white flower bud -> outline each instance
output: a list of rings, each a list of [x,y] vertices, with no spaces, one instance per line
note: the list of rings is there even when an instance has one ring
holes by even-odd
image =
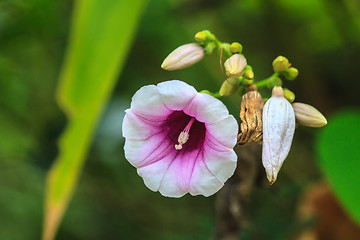
[[[295,114],[292,105],[287,101],[283,95],[283,91],[281,87],[273,87],[272,97],[265,103],[263,110],[263,144],[262,161],[270,184],[272,184],[276,181],[278,173],[289,152],[291,145],[295,129]]]
[[[292,104],[295,114],[297,124],[298,123],[305,126],[314,127],[321,127],[327,124],[327,121],[325,117],[315,108],[310,105],[302,103],[297,103]]]
[[[166,57],[161,66],[163,69],[171,71],[172,70],[176,70],[183,69],[192,65],[196,63],[202,59],[204,55],[204,50],[202,46],[196,43],[189,43],[191,44],[187,44],[180,46],[173,51]]]
[[[239,54],[235,54],[233,55],[225,61],[224,65],[227,76],[228,76],[231,78],[235,78],[240,77],[244,73],[247,62],[244,56]]]

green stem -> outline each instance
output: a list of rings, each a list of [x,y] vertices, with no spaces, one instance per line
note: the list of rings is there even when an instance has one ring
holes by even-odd
[[[220,92],[215,92],[217,93],[210,93],[210,95],[216,98],[220,99],[221,97],[219,93]]]
[[[220,47],[222,43],[222,42],[216,39],[213,41],[216,43],[217,47]]]
[[[213,93],[207,90],[203,90],[201,91],[200,92],[200,93],[204,93],[209,94],[209,95],[219,99],[222,97],[219,93],[220,92],[217,92]]]
[[[279,75],[279,73],[275,73],[273,74],[269,77],[258,82],[254,83],[258,88],[267,87],[269,81],[274,77],[278,77]]]

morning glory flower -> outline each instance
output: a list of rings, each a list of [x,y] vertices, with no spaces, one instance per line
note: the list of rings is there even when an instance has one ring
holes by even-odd
[[[180,197],[186,194],[210,196],[219,190],[230,176],[232,176],[236,167],[237,157],[233,149],[237,140],[238,126],[236,121],[221,101],[205,93],[199,93],[191,86],[182,81],[172,80],[153,85],[144,86],[137,91],[132,99],[131,106],[126,112],[123,123],[123,135],[126,139],[124,148],[126,159],[137,168],[137,172],[143,179],[146,186],[153,191],[159,191],[162,195],[170,197]]]

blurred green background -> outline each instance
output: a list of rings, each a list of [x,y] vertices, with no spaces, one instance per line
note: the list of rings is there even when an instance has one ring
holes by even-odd
[[[121,127],[124,110],[130,106],[131,97],[141,86],[171,79],[180,79],[193,85],[199,90],[217,91],[223,79],[216,54],[211,55],[192,67],[181,71],[167,72],[160,68],[163,59],[178,46],[192,41],[195,33],[207,28],[224,42],[239,41],[243,46],[248,62],[253,67],[256,80],[260,80],[272,74],[271,62],[277,55],[285,55],[301,74],[295,82],[285,81],[283,85],[296,93],[296,101],[312,104],[327,117],[329,124],[322,129],[297,128],[292,149],[279,175],[277,183],[270,188],[255,188],[247,214],[248,224],[242,232],[242,239],[290,239],[306,226],[297,217],[297,207],[304,193],[309,187],[323,179],[328,179],[348,211],[354,218],[359,220],[360,210],[353,206],[359,198],[360,155],[359,151],[360,119],[359,80],[358,73],[360,65],[360,2],[356,0],[256,0],[219,1],[213,0],[171,0],[161,1],[149,0],[144,11],[121,75],[108,103],[94,137],[77,190],[60,227],[57,239],[209,239],[213,234],[215,225],[214,196],[208,198],[186,196],[180,199],[166,198],[147,189],[133,167],[124,158]],[[40,239],[42,228],[45,176],[58,153],[57,140],[66,125],[66,118],[55,102],[54,96],[68,40],[74,1],[66,0],[0,0],[0,240]],[[233,115],[239,120],[240,96],[232,96],[224,101]],[[112,31],[121,31],[126,22],[119,22],[118,27]]]

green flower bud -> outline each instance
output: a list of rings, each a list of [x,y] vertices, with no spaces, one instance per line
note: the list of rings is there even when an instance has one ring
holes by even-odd
[[[273,62],[272,64],[273,66],[274,72],[282,72],[286,71],[289,67],[289,63],[288,59],[282,56],[278,56]]]
[[[295,80],[295,79],[298,75],[299,74],[298,69],[294,68],[295,67],[291,67],[285,71],[284,74],[285,78],[289,80]]]
[[[237,42],[233,42],[230,47],[231,52],[234,53],[240,53],[242,52],[242,48],[243,48],[241,44]]]
[[[204,50],[202,46],[198,44],[194,43],[189,43],[191,44],[186,44],[181,46],[177,48],[166,57],[161,66],[163,69],[171,71],[172,70],[176,70],[183,69],[192,65],[196,63],[202,59],[204,55]]]
[[[283,91],[284,89],[284,96],[291,104],[295,99],[295,94],[291,91],[288,89],[284,88]]]
[[[196,41],[201,42],[205,41],[206,39],[206,34],[203,32],[198,32],[197,34],[196,32],[195,39]]]
[[[207,41],[211,41],[215,40],[215,36],[209,31],[207,30],[203,30],[203,31],[196,33],[195,38],[196,41],[201,42]]]
[[[272,77],[269,81],[267,85],[269,89],[271,89],[276,86],[282,86],[282,80],[278,77]]]
[[[292,104],[295,114],[296,122],[302,125],[312,127],[321,127],[327,124],[327,120],[326,119],[317,109],[310,105],[302,103],[296,103]]]
[[[234,78],[240,77],[244,73],[247,62],[244,56],[239,54],[235,54],[233,55],[225,61],[224,65],[227,76]]]
[[[252,80],[254,77],[254,71],[253,73],[252,69],[246,69],[244,72],[243,77],[248,80]]]
[[[235,93],[239,87],[239,81],[237,79],[233,78],[229,78],[225,80],[222,85],[219,92],[220,96],[225,97],[229,96]]]

